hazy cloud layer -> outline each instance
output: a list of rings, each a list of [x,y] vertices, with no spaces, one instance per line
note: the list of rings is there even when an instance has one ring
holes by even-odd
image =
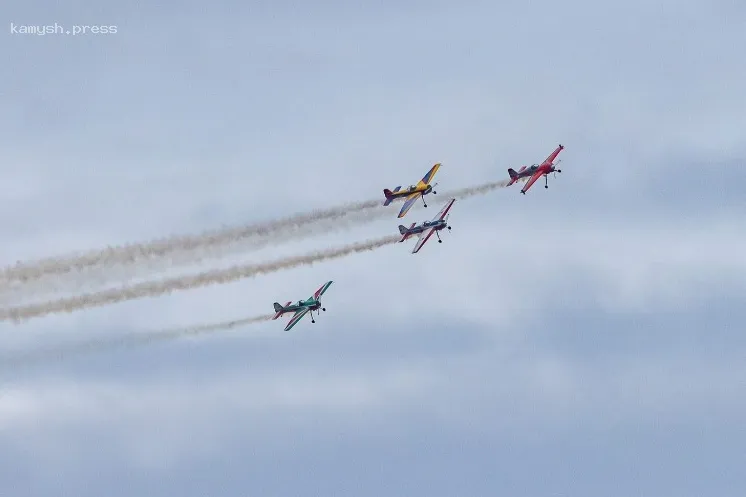
[[[169,495],[455,495],[509,492],[515,495],[742,495],[746,489],[741,466],[746,386],[743,298],[746,278],[743,185],[746,68],[740,61],[746,10],[735,2],[521,3],[386,2],[362,7],[340,2],[169,3],[154,5],[18,2],[4,13],[4,24],[117,24],[116,35],[65,36],[4,34],[0,52],[7,68],[0,83],[0,173],[1,264],[229,225],[250,224],[307,210],[380,197],[382,188],[415,183],[435,161],[444,163],[437,177],[441,191],[504,178],[507,168],[540,162],[561,142],[562,173],[521,196],[516,187],[456,203],[449,221],[454,229],[413,256],[409,244],[250,280],[33,321],[23,326],[1,324],[0,352],[5,358],[82,341],[267,314],[275,300],[305,298],[328,278],[336,281],[323,300],[328,312],[283,334],[284,319],[218,334],[128,349],[118,348],[0,370],[0,494]],[[394,209],[389,219],[237,257],[249,263],[396,233]],[[431,218],[445,197],[408,215],[409,223]]]

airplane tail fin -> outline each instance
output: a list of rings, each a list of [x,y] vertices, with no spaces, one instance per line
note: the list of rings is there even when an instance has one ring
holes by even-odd
[[[394,194],[396,194],[401,188],[401,186],[398,186],[392,191],[388,189],[384,189],[383,192],[386,198],[386,200],[383,205],[388,206],[394,199]]]
[[[410,227],[406,228],[405,226],[401,225],[398,226],[400,234],[402,235],[402,238],[398,242],[402,242],[408,239],[411,235],[412,234],[408,231],[415,227],[416,223],[412,223]]]
[[[507,186],[510,186],[516,182],[518,178],[518,174],[514,169],[510,168],[508,170],[509,175],[511,179]]]
[[[284,306],[280,305],[277,301],[273,305],[276,312],[275,316],[272,318],[273,320],[277,319],[283,315],[285,311],[284,310]],[[285,306],[287,306],[291,304],[291,302],[287,302]]]

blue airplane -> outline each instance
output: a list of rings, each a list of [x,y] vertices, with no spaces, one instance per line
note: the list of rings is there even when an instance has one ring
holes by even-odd
[[[434,232],[438,238],[439,243],[443,243],[438,233],[442,229],[447,228],[450,232],[451,228],[447,223],[448,213],[456,198],[452,198],[431,221],[427,221],[418,226],[415,222],[408,228],[399,224],[399,231],[402,237],[398,242],[403,242],[413,235],[417,235],[419,239],[411,253],[417,253],[427,241]]]

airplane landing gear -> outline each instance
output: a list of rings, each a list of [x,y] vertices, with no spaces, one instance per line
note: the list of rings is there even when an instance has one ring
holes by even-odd
[[[451,229],[451,226],[447,226],[447,228],[450,232]]]
[[[321,310],[325,312],[327,310],[325,308],[321,308],[323,309]]]

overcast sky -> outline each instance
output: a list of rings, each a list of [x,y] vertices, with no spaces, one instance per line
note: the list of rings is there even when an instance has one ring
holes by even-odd
[[[310,495],[413,496],[515,495],[520,496],[743,496],[746,492],[744,465],[746,394],[745,278],[746,76],[743,2],[682,0],[482,2],[255,2],[49,2],[34,0],[3,8],[0,83],[0,263],[247,223],[382,196],[381,189],[416,183],[435,161],[443,164],[436,178],[440,191],[506,178],[508,169],[541,162],[560,142],[563,173],[535,185],[524,198],[516,186],[456,202],[449,221],[454,229],[413,256],[404,244],[256,279],[0,326],[0,348],[6,356],[50,344],[241,318],[271,312],[271,302],[304,299],[328,279],[336,281],[323,298],[327,312],[284,333],[284,319],[203,337],[64,358],[22,367],[0,366],[0,494],[101,496]],[[278,248],[284,255],[396,233],[396,207],[390,219]],[[37,35],[11,33],[11,25],[55,24],[71,30],[74,25],[117,26],[115,34]],[[439,194],[406,216],[410,223],[431,218],[446,199]],[[243,259],[271,258],[272,249]]]

